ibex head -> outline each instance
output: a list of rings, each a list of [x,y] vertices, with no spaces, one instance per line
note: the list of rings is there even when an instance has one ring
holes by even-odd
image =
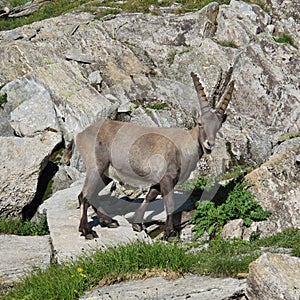
[[[214,148],[216,135],[226,118],[225,111],[231,99],[234,87],[234,81],[231,82],[227,91],[214,111],[211,110],[211,107],[205,94],[204,89],[199,80],[198,76],[192,72],[191,74],[198,97],[200,106],[200,110],[197,116],[196,121],[199,128],[199,141],[205,153],[211,153],[213,146]]]

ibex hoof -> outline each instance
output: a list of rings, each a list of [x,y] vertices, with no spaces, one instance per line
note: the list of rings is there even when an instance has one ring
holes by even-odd
[[[164,237],[165,240],[168,241],[173,241],[179,239],[179,233],[177,231],[173,230],[169,232],[165,232]]]
[[[111,223],[108,223],[107,227],[110,228],[116,228],[120,226],[118,222],[119,221],[114,220],[113,219]]]
[[[82,233],[81,236],[84,236],[86,240],[90,240],[94,238],[98,238],[98,236],[96,232],[90,229],[86,230],[88,229],[85,229],[79,228],[79,231]]]
[[[115,228],[119,227],[119,225],[118,221],[111,219],[112,220],[107,221],[109,220],[100,220],[100,226],[102,227]]]
[[[145,225],[141,223],[133,223],[132,226],[133,230],[139,232],[143,231],[144,230],[145,232],[146,228]]]
[[[85,235],[85,239],[87,240],[91,240],[95,238],[98,238],[99,237],[97,233],[94,231],[92,231],[90,232]]]

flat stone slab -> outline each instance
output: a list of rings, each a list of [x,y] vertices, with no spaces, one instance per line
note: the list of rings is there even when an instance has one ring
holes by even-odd
[[[121,299],[131,300],[154,299],[160,300],[165,299],[174,299],[178,300],[189,299],[202,300],[223,299],[227,299],[235,294],[243,295],[246,287],[246,280],[241,280],[230,278],[211,278],[203,276],[188,275],[186,277],[170,281],[164,279],[160,277],[151,278],[146,280],[140,280],[127,282],[104,287],[87,292],[84,296],[79,299],[84,300],[98,300]]]
[[[49,266],[51,259],[51,255],[50,236],[27,236],[5,235],[0,235],[0,285],[8,285],[18,280],[32,270],[33,267],[38,267],[43,268]]]
[[[69,188],[58,192],[42,204],[38,211],[46,213],[54,252],[54,256],[58,263],[60,263],[68,259],[77,257],[83,253],[91,252],[96,249],[104,249],[118,245],[132,242],[137,240],[141,240],[151,242],[151,240],[145,232],[140,232],[140,233],[133,231],[131,225],[124,216],[118,215],[113,216],[121,225],[117,228],[103,228],[98,225],[93,227],[93,229],[99,237],[92,240],[87,240],[82,236],[78,230],[80,217],[80,211],[78,208],[78,202],[77,197],[81,190],[83,184],[77,184]],[[88,213],[89,217],[89,222],[95,223],[95,215],[93,210],[89,209]]]

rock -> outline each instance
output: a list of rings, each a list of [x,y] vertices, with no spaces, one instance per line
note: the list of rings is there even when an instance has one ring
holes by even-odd
[[[141,14],[125,14],[96,21],[92,15],[85,13],[60,16],[9,31],[0,33],[1,44],[0,48],[1,62],[0,84],[10,82],[24,76],[32,76],[46,87],[51,95],[60,129],[66,142],[70,141],[76,133],[101,117],[116,118],[118,107],[134,101],[154,100],[169,104],[169,109],[150,111],[151,115],[147,116],[148,110],[135,115],[132,120],[160,126],[172,126],[191,127],[194,123],[191,112],[199,105],[189,74],[193,70],[200,74],[205,91],[212,100],[219,100],[216,96],[216,88],[219,82],[223,82],[228,69],[233,66],[232,79],[236,80],[234,95],[228,110],[229,117],[221,130],[214,153],[216,158],[210,166],[216,165],[217,174],[237,163],[254,165],[262,163],[270,157],[274,143],[282,133],[299,129],[299,89],[298,85],[299,57],[292,46],[275,42],[270,27],[277,18],[278,6],[274,1],[272,9],[267,13],[258,6],[234,0],[228,5],[220,5],[213,3],[199,11],[182,15],[166,13],[157,16]],[[296,12],[284,3],[281,14],[285,12],[295,20]],[[233,42],[237,45],[227,45],[226,42]],[[299,36],[295,30],[294,36]]]
[[[246,293],[249,299],[254,300],[266,299],[279,300],[279,299],[292,300],[299,299],[300,293],[300,259],[298,258],[289,256],[285,254],[277,254],[265,253],[249,265],[249,274],[247,280],[248,289]]]
[[[30,137],[39,134],[45,130],[50,130],[53,132],[59,132],[59,129],[54,108],[49,91],[44,87],[42,83],[37,81],[33,78],[22,78],[22,84],[19,79],[15,86],[12,81],[10,84],[10,91],[8,92],[9,104],[14,101],[19,101],[22,103],[9,113],[11,118],[10,124],[14,129],[16,135],[21,136],[26,136]],[[18,96],[19,99],[11,100],[11,95],[21,84],[21,89],[28,92]]]
[[[11,10],[11,8],[12,8],[10,3],[8,2],[10,1],[2,0],[0,2],[0,17],[7,16]]]
[[[251,5],[247,3],[241,1],[231,0],[229,6],[221,5],[219,11],[218,16],[216,21],[218,25],[216,33],[216,37],[218,41],[225,44],[228,43],[233,43],[233,45],[239,47],[243,46],[248,45],[253,38],[258,35],[262,33],[266,33],[267,26],[271,23],[271,17],[257,5]]]
[[[209,37],[213,37],[217,29],[217,17],[219,10],[219,4],[216,2],[212,2],[203,8],[200,13],[199,20],[199,27],[200,35],[205,38]]]
[[[26,236],[4,235],[0,235],[0,249],[1,253],[0,260],[0,287],[10,285],[19,280],[33,270],[33,267],[45,268],[49,266],[52,258],[50,239],[49,236]]]
[[[300,167],[297,162],[297,158],[300,152],[300,144],[296,143],[290,148],[274,156],[267,162],[263,164],[258,168],[246,176],[246,178],[252,185],[251,189],[254,194],[256,199],[265,210],[269,210],[273,213],[267,220],[259,223],[259,231],[261,232],[261,236],[265,236],[281,232],[283,229],[291,227],[299,228],[300,226],[299,214],[300,210],[300,182],[299,173]]]
[[[44,84],[47,85],[51,92],[54,107],[59,125],[66,142],[71,141],[77,133],[81,131],[89,125],[102,118],[112,117],[116,114],[118,103],[113,103],[104,96],[96,91],[97,90],[88,84],[88,80],[82,77],[82,75],[77,67],[73,67],[69,62],[64,62],[60,65],[56,64],[52,64],[46,67],[37,70],[35,76],[41,79]],[[57,82],[61,82],[58,86]]]
[[[226,238],[242,238],[244,229],[244,223],[242,219],[235,219],[237,220],[232,220],[230,221],[226,224],[224,226],[221,233],[221,237]]]
[[[73,60],[78,62],[91,64],[93,61],[93,57],[88,56],[83,54],[80,50],[76,49],[70,49],[66,54],[65,56],[67,60]]]
[[[179,300],[188,299],[199,299],[203,300],[220,299],[242,299],[240,298],[232,298],[238,295],[242,296],[246,287],[246,280],[241,280],[229,278],[225,278],[221,279],[217,278],[211,278],[203,276],[188,275],[183,278],[172,280],[167,280],[159,277],[122,283],[104,287],[87,292],[84,296],[79,299],[84,300],[93,300],[100,299],[104,300],[113,299],[124,299],[128,300],[135,299],[175,299]]]
[[[272,22],[274,27],[274,33],[277,37],[281,36],[285,34],[293,38],[293,42],[298,48],[298,53],[299,55],[300,37],[300,25],[298,21],[300,16],[300,6],[299,1],[295,0],[286,0],[281,2],[277,0],[267,1],[267,9],[269,9],[272,14],[272,18],[273,18]]]
[[[0,137],[0,150],[1,154],[0,167],[1,171],[0,178],[0,216],[16,215],[20,215],[24,207],[31,203],[37,191],[37,187],[40,177],[41,172],[46,166],[51,153],[55,146],[61,142],[60,137],[56,133],[49,131],[45,131],[42,135],[31,138],[26,137],[22,138],[8,137]]]
[[[14,135],[14,131],[10,124],[9,119],[10,121],[9,115],[0,109],[0,136],[12,136]]]
[[[42,5],[47,2],[49,1],[47,0],[33,0],[31,1],[26,3],[22,5],[15,7],[9,12],[8,16],[11,18],[15,18],[20,17],[27,16],[39,10]]]
[[[98,224],[93,209],[89,210],[89,219],[99,238],[91,240],[86,240],[78,231],[80,216],[80,211],[78,208],[78,196],[82,187],[82,182],[78,182],[69,188],[57,192],[40,206],[39,211],[41,214],[46,213],[51,238],[54,251],[54,259],[59,263],[71,258],[74,259],[80,255],[91,252],[96,249],[106,249],[117,245],[129,243],[138,240],[149,242],[151,242],[150,238],[144,232],[136,233],[126,219],[116,211],[112,216],[121,224],[118,228],[101,228]],[[106,209],[105,204],[102,208]]]
[[[300,137],[295,137],[297,138],[289,138],[285,140],[278,145],[273,148],[272,154],[271,158],[274,157],[279,154],[285,151],[286,150],[295,148],[293,149],[296,149],[300,144]],[[300,136],[300,133],[296,133],[299,134]]]

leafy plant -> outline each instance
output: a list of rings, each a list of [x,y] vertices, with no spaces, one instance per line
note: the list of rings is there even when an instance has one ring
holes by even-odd
[[[13,217],[5,218],[0,218],[0,233],[3,234],[12,234],[26,236],[46,235],[50,233],[49,232],[46,216],[43,216],[40,221],[39,223],[34,222],[30,221],[26,221],[22,222],[19,218],[11,218]]]
[[[222,228],[228,221],[236,219],[243,219],[245,225],[250,226],[253,221],[259,221],[266,220],[272,212],[263,210],[263,209],[258,202],[254,200],[254,196],[248,188],[248,184],[245,181],[237,184],[229,194],[225,202],[220,205],[217,205],[213,202],[209,201],[198,201],[196,204],[196,212],[192,217],[192,221],[195,225],[192,230],[196,232],[195,239],[199,238],[206,230],[211,237],[215,237],[221,232]]]

